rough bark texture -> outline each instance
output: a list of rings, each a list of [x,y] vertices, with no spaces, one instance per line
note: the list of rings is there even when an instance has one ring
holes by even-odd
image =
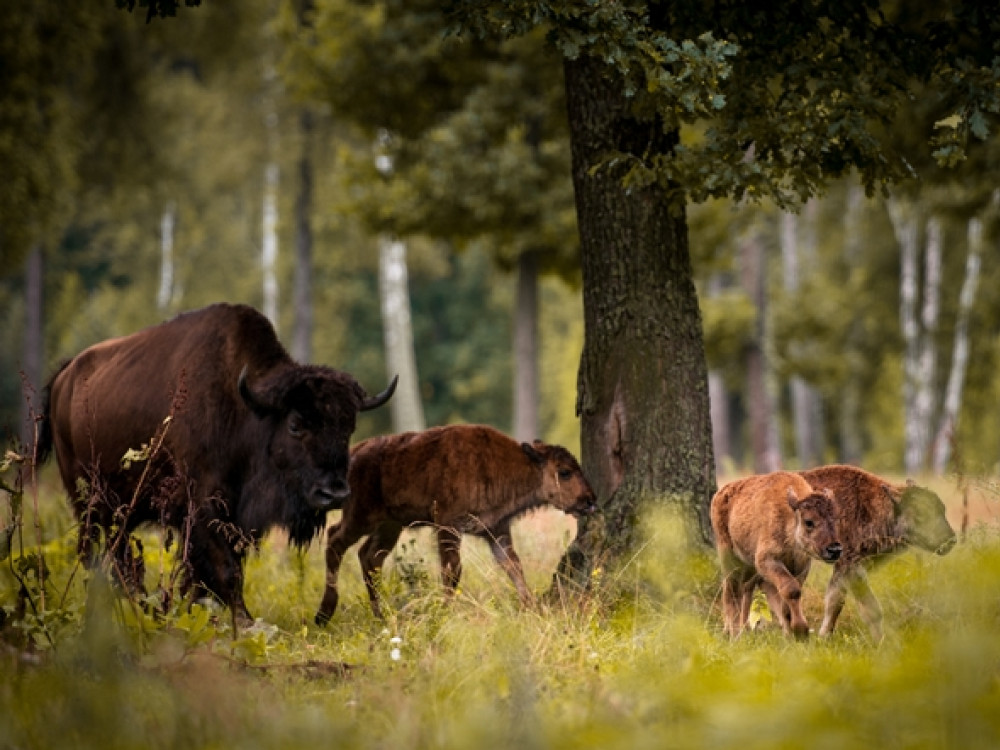
[[[539,437],[538,402],[538,339],[537,335],[538,315],[538,277],[537,260],[533,253],[525,252],[518,258],[517,279],[517,294],[515,314],[514,337],[515,370],[513,436],[521,441],[531,441]]]
[[[621,85],[602,62],[584,57],[565,63],[574,186],[580,235],[584,293],[585,339],[579,374],[577,411],[581,419],[583,465],[604,513],[581,524],[579,535],[560,566],[560,573],[575,578],[601,555],[619,556],[636,547],[639,512],[656,504],[682,510],[692,527],[692,537],[711,538],[707,509],[715,487],[707,375],[700,311],[692,277],[684,206],[671,203],[658,186],[623,188],[621,171],[611,167],[593,168],[612,150],[640,156],[650,152],[668,152],[676,142],[676,132],[665,133],[660,123],[642,123],[631,118]]]

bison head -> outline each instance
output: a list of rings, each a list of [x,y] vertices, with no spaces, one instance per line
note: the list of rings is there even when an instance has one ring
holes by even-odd
[[[906,540],[917,547],[941,555],[947,554],[956,543],[956,536],[946,517],[945,507],[938,495],[928,489],[917,486],[911,482],[898,494],[898,499],[894,498],[897,523],[897,527]]]
[[[834,562],[840,558],[842,546],[837,537],[834,500],[831,490],[815,491],[799,499],[793,488],[789,487],[787,491],[787,501],[795,515],[796,522],[795,531],[797,543],[813,557],[828,562]]]
[[[537,440],[533,444],[521,443],[522,450],[541,470],[542,474],[540,496],[548,503],[571,515],[584,515],[592,513],[596,510],[596,497],[585,477],[579,464],[573,455],[561,446],[549,445]]]
[[[254,414],[269,425],[267,452],[270,465],[277,474],[287,497],[293,501],[302,500],[311,510],[321,513],[341,507],[350,494],[347,478],[350,438],[355,429],[357,413],[384,405],[394,393],[398,378],[394,378],[384,392],[372,397],[348,374],[321,366],[305,365],[289,367],[264,376],[253,387],[248,381],[246,366],[241,373],[237,385],[241,398]]]

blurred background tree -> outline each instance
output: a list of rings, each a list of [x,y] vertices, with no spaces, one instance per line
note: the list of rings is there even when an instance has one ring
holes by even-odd
[[[274,248],[275,323],[295,355],[350,370],[368,387],[382,387],[387,369],[379,304],[379,239],[405,240],[418,394],[427,424],[476,420],[580,449],[622,544],[646,498],[701,513],[720,473],[842,460],[881,470],[994,470],[1000,446],[996,416],[997,293],[994,118],[997,110],[996,15],[982,4],[961,3],[945,18],[933,4],[717,3],[718,17],[631,4],[469,3],[403,2],[220,0],[196,9],[156,1],[138,6],[171,21],[147,23],[147,12],[79,11],[51,2],[16,2],[0,21],[0,160],[8,177],[0,188],[0,310],[0,422],[12,435],[21,431],[25,387],[90,343],[158,322],[176,312],[223,299],[266,307],[264,245]],[[570,167],[575,143],[577,183],[599,180],[604,198],[625,201],[647,225],[632,235],[607,206],[586,211],[590,265],[583,268]],[[616,141],[580,142],[587,100],[567,101],[565,70],[575,77],[570,88],[610,107]],[[392,429],[387,413],[362,420],[358,437]],[[379,171],[375,147],[380,133],[393,170]],[[672,308],[663,300],[691,283]]]

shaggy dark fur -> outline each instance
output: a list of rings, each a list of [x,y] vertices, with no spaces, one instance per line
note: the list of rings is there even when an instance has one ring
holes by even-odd
[[[347,497],[348,446],[358,412],[381,405],[390,398],[395,381],[384,393],[370,399],[352,376],[329,368],[295,363],[278,341],[268,319],[248,306],[219,304],[179,316],[161,325],[90,347],[58,370],[47,385],[38,456],[46,456],[54,446],[62,478],[81,524],[80,551],[86,558],[102,530],[115,565],[123,566],[125,545],[119,541],[144,522],[161,523],[178,531],[187,568],[185,588],[211,592],[229,606],[237,620],[251,620],[243,599],[243,565],[246,553],[273,525],[287,529],[294,544],[307,544],[323,527],[327,510],[340,506]],[[126,451],[148,445],[148,458],[121,464]],[[78,495],[78,481],[86,481],[87,491]]]

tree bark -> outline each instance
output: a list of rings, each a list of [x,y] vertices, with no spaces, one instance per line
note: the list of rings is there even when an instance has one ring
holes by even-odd
[[[933,446],[932,469],[938,475],[943,474],[951,454],[960,410],[965,377],[969,356],[969,338],[968,331],[969,319],[978,284],[983,246],[983,223],[977,216],[968,221],[967,235],[968,254],[963,285],[960,293],[958,317],[956,326],[951,365],[939,425]]]
[[[388,378],[399,375],[398,386],[395,395],[389,402],[394,432],[419,431],[425,427],[413,341],[405,244],[384,234],[379,240],[379,285]]]
[[[561,563],[559,574],[578,580],[602,554],[617,559],[637,546],[641,511],[657,506],[680,510],[694,538],[710,539],[707,506],[716,488],[705,355],[700,312],[690,264],[685,207],[658,185],[623,187],[621,170],[609,165],[594,169],[608,153],[623,152],[641,158],[645,153],[669,152],[677,141],[677,132],[665,132],[660,122],[639,122],[632,115],[621,84],[603,62],[583,56],[565,63],[574,188],[581,244],[585,337],[578,379],[577,413],[581,418],[582,461],[603,513],[581,523],[577,539]]]
[[[292,356],[299,362],[310,362],[312,354],[313,311],[311,290],[313,238],[311,224],[313,200],[312,136],[313,124],[311,113],[304,108],[300,115],[300,129],[302,145],[298,167],[298,190],[295,207],[295,268],[293,285],[293,298],[294,318],[291,347]]]
[[[176,205],[173,201],[169,201],[164,210],[161,220],[161,262],[160,283],[157,298],[157,307],[160,312],[166,311],[174,296],[174,270],[175,266],[173,249],[176,220]]]
[[[533,253],[526,251],[519,256],[517,270],[517,289],[514,320],[514,344],[515,366],[513,434],[518,441],[530,441],[539,437],[538,366],[538,277],[537,260]]]
[[[25,280],[25,325],[23,345],[23,373],[25,393],[22,402],[22,418],[21,441],[27,451],[33,452],[35,441],[35,418],[40,412],[41,405],[39,395],[41,391],[43,376],[43,253],[40,246],[35,246],[26,259]]]
[[[745,291],[754,303],[757,313],[756,329],[753,340],[746,350],[747,406],[750,430],[750,445],[755,473],[767,473],[781,469],[781,462],[776,415],[776,397],[771,382],[773,378],[769,362],[770,349],[766,286],[766,253],[756,229],[751,227],[741,242],[741,282]]]
[[[847,368],[846,379],[842,389],[839,407],[839,459],[841,463],[856,465],[861,463],[863,450],[862,429],[862,394],[861,373],[862,369],[861,354],[858,350],[862,327],[860,316],[853,313],[848,333],[845,353]],[[848,267],[853,268],[860,260],[862,251],[861,230],[861,211],[864,194],[861,185],[853,185],[848,188],[844,218],[844,254]]]

